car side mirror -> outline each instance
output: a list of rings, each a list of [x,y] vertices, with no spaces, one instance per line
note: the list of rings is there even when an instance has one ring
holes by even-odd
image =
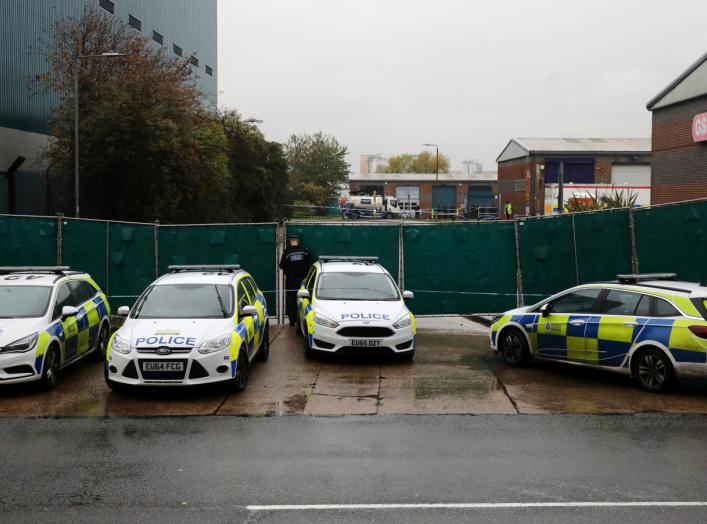
[[[547,317],[550,313],[551,309],[551,307],[550,303],[544,303],[539,309],[543,317]]]
[[[301,289],[297,291],[297,298],[300,299],[310,299],[311,295],[309,291],[305,289]]]
[[[73,306],[63,306],[62,311],[62,318],[67,318],[75,316],[79,313],[79,309]]]
[[[257,316],[258,312],[255,306],[249,305],[242,307],[240,311],[240,315],[243,317],[253,316]]]
[[[117,311],[117,315],[121,317],[126,317],[129,315],[130,311],[130,307],[126,306],[120,306]]]
[[[402,294],[404,300],[410,300],[414,299],[414,293],[411,291],[405,290]]]

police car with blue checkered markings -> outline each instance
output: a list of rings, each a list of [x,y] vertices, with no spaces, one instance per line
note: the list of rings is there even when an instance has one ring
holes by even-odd
[[[118,389],[134,386],[185,386],[223,382],[236,392],[246,388],[249,371],[254,359],[267,360],[269,353],[269,337],[267,304],[253,277],[236,265],[200,265],[196,266],[169,266],[169,273],[159,278],[145,290],[131,309],[125,306],[118,309],[118,314],[125,317],[125,322],[110,340],[105,365],[105,378],[109,388]]]
[[[67,266],[43,267],[0,267],[0,384],[6,384],[37,381],[45,390],[56,386],[59,370],[92,354],[103,360],[110,333],[110,308],[105,295],[87,273],[72,271]]]
[[[701,284],[675,281],[675,274],[651,274],[647,275],[618,275],[616,282],[586,284],[569,289],[531,306],[514,309],[496,318],[491,328],[490,338],[491,346],[510,366],[525,366],[533,359],[553,360],[615,371],[633,376],[645,390],[656,392],[664,391],[670,388],[678,377],[707,377],[707,287]]]
[[[307,358],[323,353],[393,355],[401,359],[413,359],[415,352],[416,320],[404,302],[414,297],[411,291],[401,292],[389,273],[378,261],[378,257],[336,256],[321,256],[312,266],[297,294],[298,304],[298,333],[304,336],[305,354]]]

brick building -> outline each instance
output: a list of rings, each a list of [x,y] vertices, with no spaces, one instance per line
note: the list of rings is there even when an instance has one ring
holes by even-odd
[[[496,172],[484,171],[467,174],[459,172],[440,173],[438,180],[434,174],[400,173],[384,173],[350,174],[349,179],[349,191],[350,195],[363,194],[383,194],[396,197],[399,201],[401,209],[408,209],[421,211],[418,215],[424,218],[430,217],[433,210],[447,212],[455,210],[468,211],[478,208],[496,208]]]
[[[707,52],[646,105],[652,113],[652,146],[653,164],[652,171],[653,187],[651,203],[656,204],[701,198],[707,198]]]
[[[614,187],[636,193],[640,204],[649,204],[651,188],[651,146],[649,138],[515,138],[509,142],[498,157],[498,188],[500,208],[508,201],[512,203],[515,215],[534,215],[551,214],[558,203],[560,165],[564,168],[563,181],[564,202],[573,195],[579,197],[602,193]]]

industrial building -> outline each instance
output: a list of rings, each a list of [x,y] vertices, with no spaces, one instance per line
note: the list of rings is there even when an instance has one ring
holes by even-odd
[[[406,173],[384,173],[350,174],[349,179],[349,191],[350,195],[361,194],[382,194],[396,197],[402,210],[413,211],[416,217],[429,218],[435,215],[448,217],[452,214],[474,213],[478,208],[497,208],[496,187],[497,174],[491,170],[471,173],[455,172],[434,174]]]
[[[0,4],[0,213],[9,211],[8,187],[10,176],[3,176],[21,157],[25,159],[14,175],[15,194],[17,195],[15,212],[23,214],[44,214],[53,211],[48,202],[46,181],[44,176],[50,168],[42,156],[49,142],[48,125],[56,95],[42,92],[36,80],[37,75],[46,73],[49,67],[45,56],[51,47],[51,32],[56,23],[69,17],[79,17],[86,7],[92,7],[109,16],[117,17],[150,40],[152,45],[162,47],[170,56],[181,57],[189,61],[198,79],[199,87],[206,97],[206,103],[217,107],[217,0],[2,0]]]
[[[573,196],[580,198],[609,191],[614,187],[637,195],[637,205],[648,205],[651,201],[651,140],[647,138],[514,138],[507,144],[498,157],[498,188],[500,208],[508,201],[513,205],[514,215],[536,215],[551,214],[558,208],[560,177],[562,181],[564,203]]]
[[[652,179],[653,185],[651,203],[657,204],[703,198],[707,198],[707,53],[705,53],[647,104],[648,110],[652,112]]]

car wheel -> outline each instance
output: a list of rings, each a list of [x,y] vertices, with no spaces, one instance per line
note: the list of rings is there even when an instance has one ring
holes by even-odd
[[[261,345],[261,347],[258,352],[256,358],[260,361],[264,361],[268,360],[270,343],[269,338],[269,326],[270,325],[266,324]]]
[[[309,336],[305,334],[303,337],[304,341],[304,344],[305,356],[307,359],[311,359],[315,358],[316,354],[316,350],[312,349],[309,343]]]
[[[230,388],[233,392],[241,392],[246,388],[250,369],[247,354],[245,348],[241,347],[237,363],[236,376],[229,382]]]
[[[530,362],[530,354],[527,342],[522,333],[518,329],[510,328],[502,332],[502,336],[499,342],[499,351],[503,359],[509,366],[516,367],[520,367],[527,366]]]
[[[106,361],[106,354],[107,346],[109,338],[109,329],[104,323],[100,329],[98,337],[97,345],[94,351],[94,356],[95,360],[100,361]]]
[[[298,314],[296,328],[296,333],[298,337],[304,336],[303,335],[302,324],[300,318]]]
[[[639,353],[635,358],[634,371],[634,375],[643,389],[650,392],[664,392],[670,389],[674,385],[675,379],[675,374],[673,366],[669,359],[662,351],[651,348],[646,348]]]
[[[41,388],[45,390],[51,390],[56,386],[58,378],[59,366],[59,356],[56,346],[51,346],[47,351],[44,358],[44,365],[40,381]]]

